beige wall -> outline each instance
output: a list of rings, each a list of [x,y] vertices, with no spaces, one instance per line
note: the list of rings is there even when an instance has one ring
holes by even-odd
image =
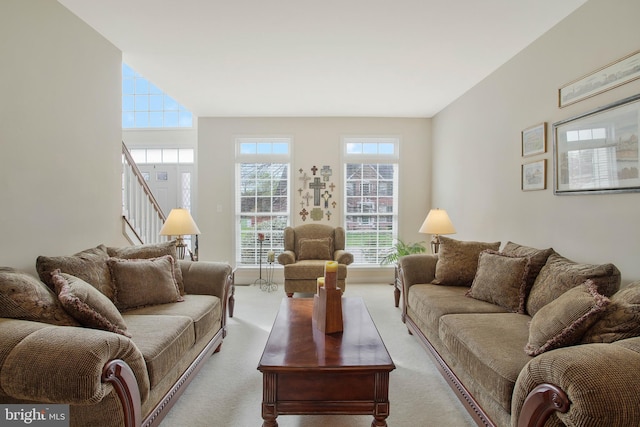
[[[1,207],[0,220],[0,263],[34,273],[37,255],[66,255],[101,244],[123,244],[120,219],[121,129],[120,51],[54,0],[5,0],[0,3],[0,49],[3,65],[0,69],[0,198]]]
[[[198,124],[199,197],[198,224],[202,232],[200,240],[200,254],[202,258],[235,261],[234,216],[234,149],[236,136],[287,136],[293,139],[293,159],[291,176],[297,186],[298,168],[307,170],[313,166],[331,165],[334,170],[334,181],[337,186],[333,198],[339,202],[336,211],[329,223],[336,225],[342,224],[342,196],[341,145],[343,136],[400,136],[400,180],[399,234],[402,239],[410,241],[424,240],[427,236],[417,233],[428,209],[430,175],[429,171],[431,123],[429,119],[353,118],[200,118]],[[299,215],[293,214],[294,225],[302,223]],[[293,208],[295,212],[299,211],[297,204]],[[388,273],[382,280],[389,280]]]
[[[505,242],[509,240],[537,247],[552,247],[561,254],[576,261],[597,263],[612,262],[621,270],[624,283],[640,279],[640,193],[558,196],[553,195],[552,123],[568,118],[640,92],[640,80],[561,109],[557,107],[557,89],[564,84],[595,70],[640,48],[640,28],[637,21],[640,14],[640,3],[636,0],[591,0],[439,114],[433,120],[433,203],[448,210],[458,231],[454,238]],[[523,193],[520,189],[520,167],[523,162],[547,158],[547,190]],[[541,122],[548,122],[546,154],[523,159],[520,150],[520,131]]]

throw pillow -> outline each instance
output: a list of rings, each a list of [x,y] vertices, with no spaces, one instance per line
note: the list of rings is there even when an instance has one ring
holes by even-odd
[[[120,310],[124,310],[142,306],[152,305],[182,301],[174,273],[174,258],[169,255],[165,255],[161,257],[146,259],[129,259],[109,258],[107,262],[112,276],[115,289],[115,303]]]
[[[145,244],[136,246],[122,247],[117,248],[113,247],[108,247],[107,250],[109,256],[114,258],[127,259],[145,259],[161,257],[165,255],[169,255],[173,257],[175,261],[174,266],[174,274],[180,290],[181,295],[185,295],[182,271],[178,262],[176,244],[176,240],[154,244]]]
[[[550,256],[536,279],[527,299],[526,308],[529,315],[533,316],[544,306],[557,298],[569,289],[584,283],[587,279],[591,279],[595,285],[598,292],[604,296],[611,297],[620,287],[620,271],[612,264],[597,265],[577,263],[565,258],[554,252]]]
[[[127,325],[119,312],[113,303],[107,297],[92,286],[81,279],[56,270],[52,275],[52,279],[58,294],[58,298],[64,309],[81,324],[86,327],[108,331],[131,337],[127,330]]]
[[[52,291],[44,284],[28,274],[6,267],[0,267],[0,317],[25,320],[35,321],[62,326],[79,326],[78,322],[65,311]]]
[[[306,239],[304,238],[299,240],[298,260],[333,260],[333,240],[330,236],[326,238],[312,239]]]
[[[55,289],[52,279],[51,273],[57,269],[59,269],[63,272],[79,278],[92,285],[109,298],[113,300],[114,291],[112,287],[110,273],[105,261],[109,258],[105,245],[99,245],[99,246],[82,251],[71,256],[65,256],[51,257],[39,256],[36,261],[36,266],[37,272],[41,280],[48,285],[51,290]]]
[[[611,298],[611,302],[605,310],[601,318],[590,328],[582,339],[582,343],[609,343],[633,337],[640,336],[640,281],[631,284],[614,294]]]
[[[542,249],[543,250],[517,244],[509,241],[505,245],[502,252],[508,255],[519,256],[527,256],[530,260],[529,272],[526,281],[526,286],[524,298],[526,299],[539,273],[546,263],[548,258],[554,251],[552,248]]]
[[[602,315],[605,308],[610,302],[608,298],[598,293],[593,280],[587,280],[584,284],[571,288],[555,300],[541,308],[533,317],[530,323],[529,340],[525,348],[527,354],[534,356],[553,349],[572,345],[580,342],[583,335],[598,319]]]
[[[472,285],[466,295],[476,299],[486,301],[503,307],[513,312],[524,313],[525,300],[526,280],[529,271],[530,259],[526,257],[517,257],[490,250],[485,250],[479,254],[478,268]]]
[[[441,243],[436,266],[434,284],[442,285],[463,286],[470,286],[474,279],[477,269],[479,256],[482,251],[486,249],[497,251],[500,246],[500,242],[490,243],[471,241],[461,241],[446,237],[440,236]]]

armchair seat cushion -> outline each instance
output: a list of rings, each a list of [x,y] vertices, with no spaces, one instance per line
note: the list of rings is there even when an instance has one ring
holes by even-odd
[[[285,265],[284,268],[284,275],[285,279],[294,280],[304,280],[312,278],[323,277],[325,264],[326,261],[322,260],[302,260],[293,264]],[[344,280],[347,275],[347,266],[343,264],[338,264],[338,280]]]

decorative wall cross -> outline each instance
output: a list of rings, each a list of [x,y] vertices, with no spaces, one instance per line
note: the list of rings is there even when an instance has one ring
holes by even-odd
[[[324,208],[327,209],[328,209],[329,205],[329,199],[332,197],[330,193],[328,193],[330,192],[325,190],[321,197],[324,201]]]
[[[314,206],[318,206],[320,205],[320,201],[321,195],[320,190],[325,189],[326,187],[326,183],[322,182],[320,177],[316,177],[314,178],[313,179],[313,183],[309,183],[309,188],[314,190]]]
[[[306,201],[306,206],[309,206],[309,199],[313,198],[312,197],[308,191],[304,196],[301,197]]]
[[[301,176],[299,177],[299,181],[300,179],[303,183],[303,188],[306,187],[307,181],[311,180],[311,177],[308,176],[305,171],[305,173]]]
[[[327,220],[330,220],[332,213],[331,211],[327,210],[326,212]]]
[[[323,166],[321,170],[321,174],[322,176],[324,181],[329,181],[330,176],[332,176],[332,170],[329,166],[325,165],[326,166]]]
[[[329,185],[329,187],[333,193],[334,189],[335,191],[335,185],[333,182]]]
[[[299,213],[301,216],[303,221],[306,221],[306,218],[309,213],[304,207]]]
[[[314,176],[315,176],[318,169],[315,165],[311,168],[311,170],[312,172]]]

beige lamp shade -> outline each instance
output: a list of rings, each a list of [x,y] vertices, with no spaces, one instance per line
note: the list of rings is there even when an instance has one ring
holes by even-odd
[[[201,234],[199,229],[188,210],[181,208],[177,208],[171,210],[171,211],[160,231],[160,235],[167,236],[198,235]]]
[[[419,232],[423,233],[436,235],[455,234],[456,231],[446,211],[442,209],[431,209],[419,230]]]

